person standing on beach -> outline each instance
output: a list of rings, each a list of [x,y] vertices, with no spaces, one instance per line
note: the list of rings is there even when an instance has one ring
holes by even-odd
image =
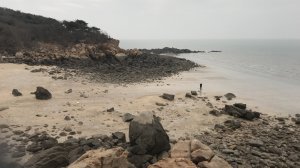
[[[200,91],[202,91],[202,83],[200,83]]]

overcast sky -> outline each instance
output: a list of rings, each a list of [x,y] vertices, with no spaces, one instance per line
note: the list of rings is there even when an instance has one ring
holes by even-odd
[[[300,0],[0,0],[0,6],[54,18],[61,20],[68,20],[81,19],[86,21],[92,26],[96,26],[104,30],[113,37],[119,39],[188,39],[229,38],[300,38]]]

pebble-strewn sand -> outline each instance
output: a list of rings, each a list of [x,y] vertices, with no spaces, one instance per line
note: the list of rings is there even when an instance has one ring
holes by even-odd
[[[74,137],[87,136],[98,134],[108,134],[117,131],[128,132],[128,123],[122,122],[122,115],[126,113],[136,114],[146,111],[154,111],[157,116],[161,117],[164,128],[168,130],[169,137],[175,139],[200,133],[213,127],[215,123],[221,122],[229,116],[215,117],[207,114],[210,109],[202,99],[193,100],[184,97],[185,92],[198,89],[198,83],[193,83],[191,78],[192,72],[188,72],[153,83],[134,84],[125,86],[96,83],[92,83],[77,78],[69,80],[54,80],[46,73],[40,72],[36,74],[29,71],[40,67],[32,66],[12,64],[0,64],[0,106],[8,106],[9,109],[0,112],[0,123],[12,125],[16,125],[17,129],[23,130],[28,126],[33,126],[32,131],[45,131],[49,132],[54,136],[58,136],[61,131],[67,126],[71,126],[72,130],[81,132],[81,134],[74,135]],[[36,99],[30,92],[35,91],[36,86],[42,86],[49,90],[53,95],[53,99],[42,101]],[[175,101],[170,102],[159,97],[162,93],[169,93],[176,94]],[[20,97],[14,97],[11,93],[12,89],[17,89],[24,94]],[[215,102],[213,95],[210,95],[204,91],[200,96],[208,96],[210,101]],[[169,104],[163,107],[157,106],[156,102]],[[115,112],[107,112],[105,111],[114,106]],[[67,94],[64,92],[72,88],[72,93]],[[65,116],[72,117],[69,121],[64,120]],[[79,97],[83,92],[88,98]],[[222,101],[213,104],[218,104],[223,107]],[[78,122],[83,122],[83,125],[79,125]],[[60,140],[66,139],[66,137],[61,137]],[[52,129],[54,125],[57,129]]]

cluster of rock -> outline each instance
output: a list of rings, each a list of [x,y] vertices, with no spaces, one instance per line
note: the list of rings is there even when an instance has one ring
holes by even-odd
[[[47,100],[52,98],[52,94],[46,89],[42,87],[38,86],[36,89],[36,91],[31,93],[32,94],[34,94],[36,98],[36,99],[41,100]],[[17,89],[13,89],[12,91],[12,95],[16,97],[24,95]]]
[[[19,158],[31,153],[33,155],[23,166],[14,164],[14,167],[35,168],[58,168],[62,167],[77,168],[111,168],[115,167],[134,168],[150,168],[159,167],[164,168],[175,167],[202,167],[204,168],[231,167],[228,163],[218,156],[207,146],[197,140],[187,141],[180,141],[171,146],[168,136],[158,118],[150,112],[148,113],[143,113],[138,116],[129,116],[133,118],[129,122],[129,143],[127,143],[125,134],[121,132],[114,132],[111,136],[101,135],[95,135],[89,138],[77,138],[69,137],[66,141],[59,143],[56,138],[51,137],[45,132],[29,134],[25,131],[17,130],[13,131],[15,135],[14,139],[22,143],[17,146],[11,146],[5,143],[0,144],[2,150],[7,150],[3,153],[11,153],[12,158]],[[2,125],[1,129],[10,127],[7,125]],[[4,165],[1,161],[0,164]]]
[[[20,51],[15,54],[15,57],[3,58],[5,62],[5,60],[18,63],[19,62],[30,64],[43,64],[47,65],[61,62],[65,60],[74,59],[91,59],[97,61],[120,61],[119,58],[124,59],[121,57],[132,56],[138,56],[142,54],[142,52],[136,49],[126,50],[119,48],[119,41],[111,38],[108,42],[97,44],[91,44],[81,43],[74,45],[66,47],[61,46],[52,44],[44,43],[39,43],[34,50],[26,50]]]
[[[2,62],[17,63],[25,63],[31,65],[53,65],[57,67],[48,72],[55,79],[66,79],[70,76],[79,75],[84,77],[90,79],[102,82],[115,83],[123,83],[144,82],[156,80],[173,75],[182,71],[186,71],[199,66],[193,62],[180,58],[144,53],[139,50],[135,49],[124,50],[119,47],[119,40],[110,40],[109,42],[95,45],[81,43],[70,47],[65,48],[49,44],[42,44],[35,50],[17,52],[15,57],[3,58]],[[31,72],[45,72],[45,69],[38,69]],[[64,76],[54,76],[59,72]]]
[[[276,167],[285,168],[283,167],[295,168],[300,166],[300,133],[299,135],[300,127],[292,121],[297,117],[261,117],[261,119],[252,121],[250,122],[246,120],[236,119],[225,121],[225,124],[216,124],[215,128],[215,132],[207,132],[206,134],[197,136],[201,141],[208,145],[220,156],[221,156],[234,167]]]

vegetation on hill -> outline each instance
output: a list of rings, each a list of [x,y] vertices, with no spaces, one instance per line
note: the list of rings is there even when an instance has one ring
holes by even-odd
[[[61,22],[54,19],[36,15],[24,13],[5,8],[0,8],[0,53],[6,52],[12,54],[21,49],[28,49],[33,48],[36,44],[40,42],[58,44],[64,46],[66,46],[81,42],[93,44],[98,43],[103,43],[109,40],[111,38],[109,36],[98,28],[94,27],[89,27],[87,23],[81,20],[71,21],[63,21]]]

